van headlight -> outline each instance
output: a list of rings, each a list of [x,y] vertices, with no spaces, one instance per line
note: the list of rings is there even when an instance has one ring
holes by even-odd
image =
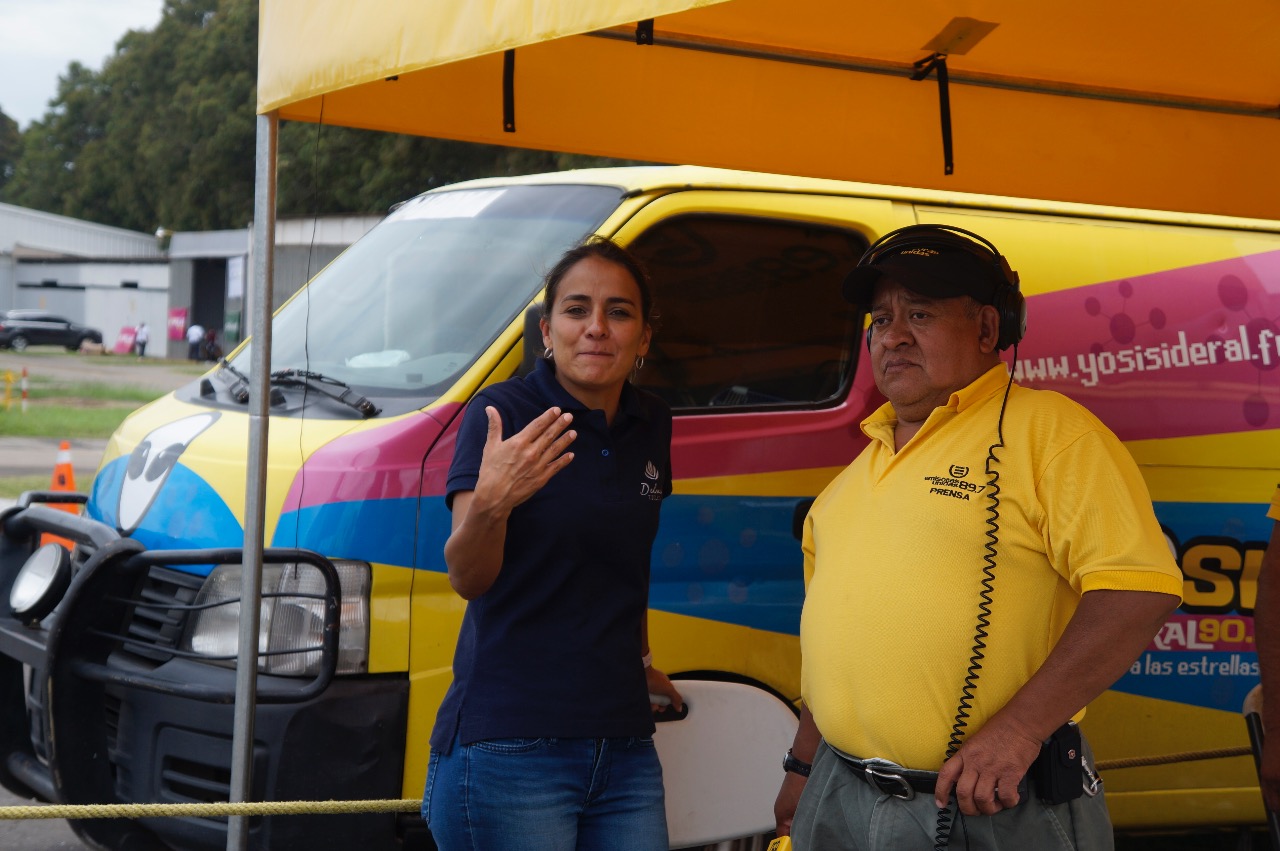
[[[72,573],[70,552],[61,543],[51,542],[36,549],[27,560],[17,574],[10,591],[10,607],[19,620],[29,625],[37,623],[53,611],[68,589]]]
[[[260,614],[258,670],[263,673],[286,676],[315,676],[319,671],[322,644],[325,582],[319,569],[310,564],[289,563],[264,565]],[[239,564],[219,565],[209,574],[197,597],[180,648],[207,657],[211,663],[233,666],[237,657],[242,569]],[[369,593],[371,581],[370,567],[366,562],[337,560],[332,562],[339,576],[341,592],[339,650],[336,674],[367,673],[369,649]]]

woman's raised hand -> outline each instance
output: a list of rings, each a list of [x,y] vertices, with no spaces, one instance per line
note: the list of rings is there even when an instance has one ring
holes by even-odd
[[[568,429],[573,416],[553,407],[529,423],[523,430],[503,441],[501,416],[496,408],[489,406],[484,409],[488,420],[488,429],[475,492],[477,496],[507,511],[527,500],[545,485],[549,479],[573,460],[573,453],[565,451],[576,437],[576,432]]]

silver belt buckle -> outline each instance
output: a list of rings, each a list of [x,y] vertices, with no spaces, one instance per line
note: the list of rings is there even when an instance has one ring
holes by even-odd
[[[903,770],[902,766],[881,758],[864,759],[863,766],[864,775],[869,785],[880,792],[905,801],[910,801],[916,796],[916,792],[907,779],[895,770]],[[885,781],[891,784],[887,787],[880,782]],[[894,789],[892,784],[896,784],[898,788]]]

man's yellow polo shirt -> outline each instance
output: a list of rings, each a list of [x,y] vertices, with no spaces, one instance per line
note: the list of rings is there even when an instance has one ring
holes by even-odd
[[[803,543],[807,589],[801,624],[803,698],[827,742],[858,757],[884,757],[911,768],[937,770],[942,763],[973,646],[990,522],[997,521],[994,593],[987,646],[969,722],[970,734],[1002,707],[1042,664],[1072,616],[1082,593],[1099,589],[1152,591],[1181,596],[1182,577],[1156,520],[1145,483],[1127,450],[1099,420],[1079,405],[1056,393],[1012,386],[1003,423],[1004,448],[996,448],[998,483],[986,471],[989,447],[997,441],[997,428],[1008,372],[1002,363],[950,397],[947,406],[935,409],[917,434],[897,453],[893,449],[894,411],[886,404],[861,425],[872,442],[817,498],[806,519]]]

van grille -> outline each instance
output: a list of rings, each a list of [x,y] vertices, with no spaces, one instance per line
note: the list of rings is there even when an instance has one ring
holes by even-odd
[[[187,614],[185,607],[193,603],[204,582],[203,578],[161,567],[150,568],[136,596],[133,609],[126,626],[122,646],[118,652],[125,657],[146,667],[158,666],[171,659],[182,636]]]
[[[225,803],[231,799],[231,773],[230,769],[176,756],[169,755],[162,758],[160,798],[165,801],[184,803]],[[201,821],[226,824],[226,817],[200,816]],[[263,816],[253,816],[247,821],[251,830],[260,827]],[[256,772],[266,767],[255,761],[255,787],[261,786]]]
[[[41,679],[35,670],[24,667],[24,690],[29,732],[34,754],[40,763],[47,765],[49,754],[45,707],[45,691],[41,686]]]
[[[225,802],[230,799],[230,770],[172,756],[164,758],[161,776],[167,799],[207,803]]]

